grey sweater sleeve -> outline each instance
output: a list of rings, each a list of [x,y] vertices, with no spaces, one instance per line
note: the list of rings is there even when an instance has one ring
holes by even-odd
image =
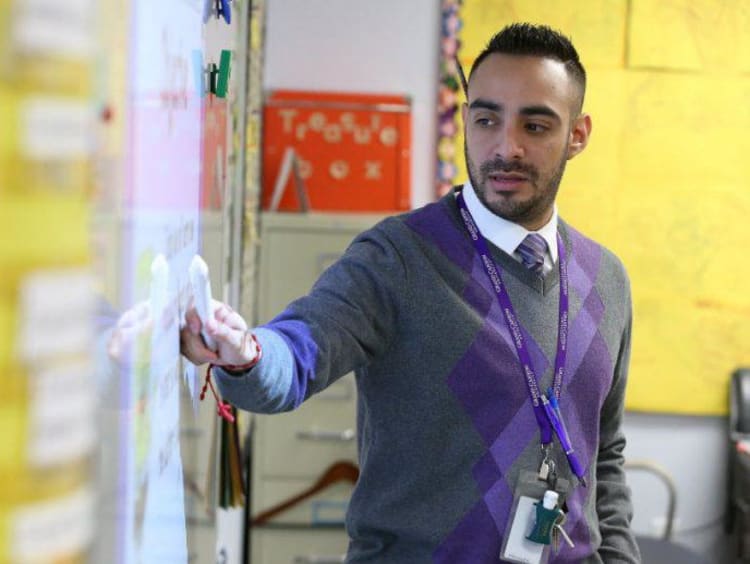
[[[625,277],[624,300],[627,318],[615,369],[612,386],[603,406],[600,423],[600,440],[596,470],[597,479],[596,504],[602,541],[598,551],[603,563],[641,564],[640,553],[630,526],[633,512],[629,488],[626,483],[625,479],[623,450],[626,442],[622,427],[625,392],[631,345],[632,311],[629,288]]]
[[[366,364],[386,349],[395,332],[400,299],[407,290],[405,263],[387,233],[392,220],[385,221],[355,238],[343,257],[323,273],[308,295],[292,302],[280,315],[254,331],[263,351],[263,357],[251,371],[236,377],[218,369],[216,379],[223,396],[239,408],[260,413],[270,413],[292,410],[313,394],[321,390],[350,371]]]
[[[291,350],[281,336],[271,330],[257,327],[254,332],[263,352],[260,361],[253,369],[242,374],[231,374],[219,368],[215,369],[215,377],[223,398],[228,400],[237,407],[258,413],[272,413],[285,410],[284,400],[291,385],[294,363]]]

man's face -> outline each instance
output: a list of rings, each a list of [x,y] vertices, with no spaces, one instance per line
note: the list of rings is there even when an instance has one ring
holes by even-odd
[[[539,57],[492,54],[483,61],[471,77],[468,92],[468,102],[463,109],[465,129],[465,155],[470,179],[481,202],[495,214],[532,230],[542,227],[551,217],[556,195],[566,162],[585,147],[591,124],[589,116],[578,114],[580,91],[561,62]]]

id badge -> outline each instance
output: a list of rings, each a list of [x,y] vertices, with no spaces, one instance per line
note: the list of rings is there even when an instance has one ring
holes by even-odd
[[[543,564],[547,562],[550,554],[550,544],[545,542],[545,535],[540,535],[540,529],[545,530],[547,524],[539,521],[545,517],[541,508],[545,492],[552,489],[547,481],[540,479],[537,472],[529,471],[521,471],[515,492],[509,521],[505,532],[503,545],[500,554],[500,561],[518,564]],[[558,506],[562,506],[569,488],[569,482],[562,478],[557,478],[554,490],[558,495]]]

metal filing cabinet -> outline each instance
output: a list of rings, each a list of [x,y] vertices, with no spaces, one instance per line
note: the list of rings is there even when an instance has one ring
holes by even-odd
[[[356,462],[356,392],[353,374],[349,374],[310,399],[294,412],[267,416],[259,415],[254,418],[252,486],[252,514],[256,515],[310,488],[337,461]],[[264,213],[261,218],[261,240],[258,323],[263,323],[282,311],[291,300],[307,293],[320,274],[339,257],[357,234],[375,224],[383,216],[366,214],[320,214]],[[251,529],[252,564],[326,564],[342,561],[348,544],[343,522],[351,487],[348,482],[335,484],[280,514],[266,525]]]

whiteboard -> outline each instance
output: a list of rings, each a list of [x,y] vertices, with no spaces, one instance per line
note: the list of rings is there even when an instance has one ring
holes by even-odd
[[[100,206],[95,218],[95,245],[99,248],[102,276],[101,340],[102,450],[101,475],[104,496],[96,561],[126,563],[213,561],[214,555],[198,555],[216,535],[215,494],[213,487],[216,452],[211,450],[214,433],[214,405],[198,401],[202,375],[179,355],[179,330],[191,298],[187,266],[197,252],[211,265],[214,296],[221,299],[228,251],[221,236],[228,213],[226,203],[232,180],[234,105],[242,87],[235,73],[239,23],[247,11],[247,3],[236,0],[228,3],[232,13],[231,23],[216,14],[216,0],[111,0],[103,6],[105,27],[109,37],[101,100],[111,114],[102,131]],[[231,53],[228,93],[223,97],[210,92],[212,64],[219,66],[223,51]]]

